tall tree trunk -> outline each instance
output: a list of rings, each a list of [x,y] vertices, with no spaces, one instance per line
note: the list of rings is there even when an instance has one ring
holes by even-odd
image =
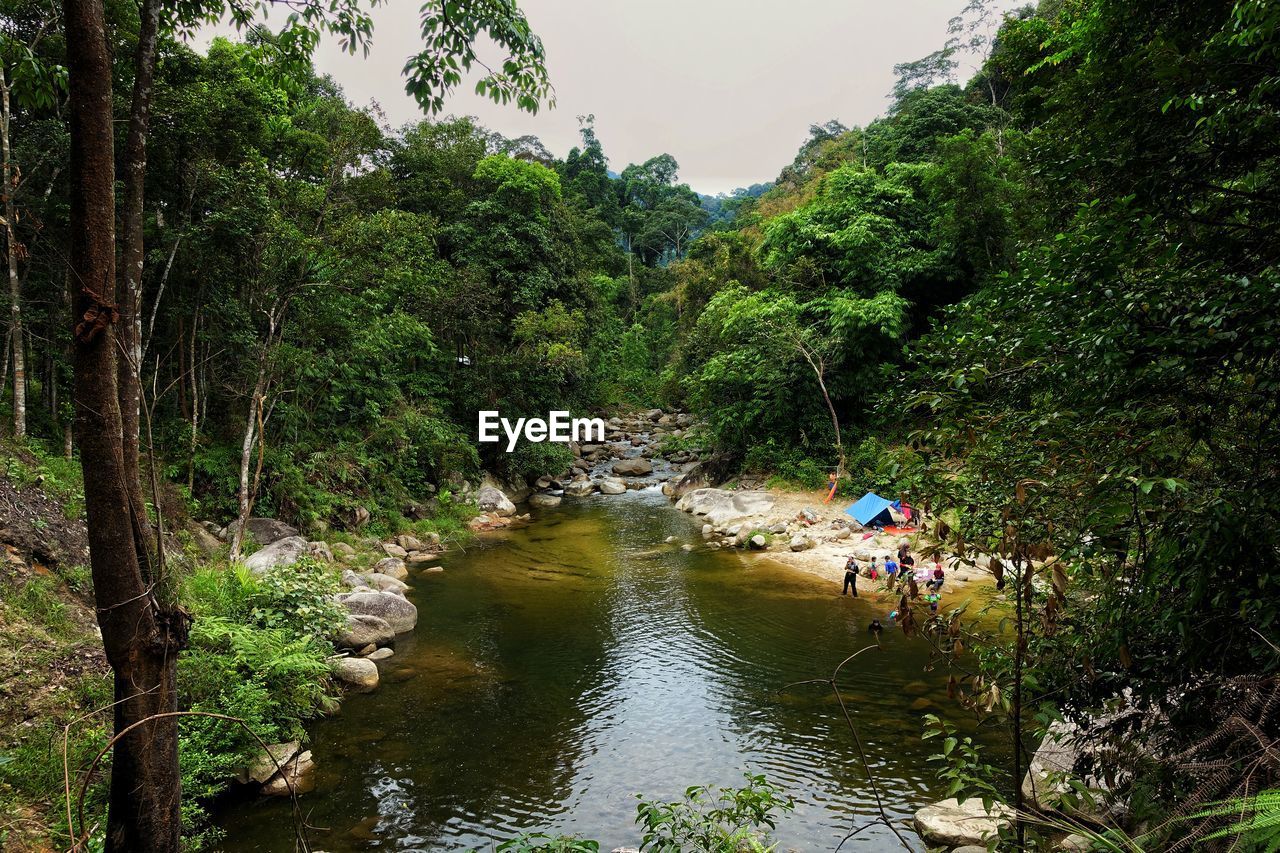
[[[11,157],[11,142],[10,138],[11,116],[10,87],[7,79],[0,70],[0,157],[2,161],[3,205],[7,250],[7,266],[10,302],[10,330],[13,364],[13,432],[16,439],[26,435],[26,380],[24,344],[21,310],[21,287],[17,267],[19,255],[16,231],[16,213],[13,197],[17,182]]]
[[[153,715],[176,709],[175,658],[185,638],[187,622],[181,613],[162,609],[149,566],[138,557],[146,551],[143,524],[133,509],[124,456],[124,439],[117,384],[115,278],[115,223],[112,79],[102,0],[64,0],[64,16],[69,76],[70,164],[70,267],[77,286],[74,298],[74,394],[77,440],[80,446],[96,612],[115,685],[114,728],[118,732],[135,723],[142,723],[114,745],[105,848],[112,853],[173,853],[180,848],[180,791],[176,718],[153,719]]]
[[[260,367],[248,410],[246,429],[243,437],[239,480],[237,520],[230,548],[230,558],[232,562],[240,560],[243,543],[243,537],[251,511],[253,502],[250,480],[250,469],[255,443],[260,442],[259,426],[262,422],[261,411],[265,394],[266,375],[265,362]]]
[[[118,387],[123,435],[123,459],[130,499],[136,515],[145,519],[145,507],[139,469],[139,410],[141,399],[142,342],[141,291],[144,266],[144,214],[147,143],[156,60],[161,0],[142,0],[140,11],[140,24],[134,64],[134,83],[122,167],[123,203],[121,221],[119,319],[117,330],[121,357],[117,361]],[[149,547],[144,539],[138,544],[144,548]]]

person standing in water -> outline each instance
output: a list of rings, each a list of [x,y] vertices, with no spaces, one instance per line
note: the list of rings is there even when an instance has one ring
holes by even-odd
[[[844,583],[842,595],[847,595],[851,589],[854,597],[858,597],[856,581],[858,572],[858,568],[856,558],[852,555],[846,560]]]

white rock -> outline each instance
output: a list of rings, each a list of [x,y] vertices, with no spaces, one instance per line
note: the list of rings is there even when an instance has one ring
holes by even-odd
[[[365,658],[348,658],[339,659],[334,665],[334,675],[343,685],[356,692],[372,692],[378,685],[379,677],[376,665],[371,661]]]
[[[278,540],[256,552],[244,560],[244,564],[254,575],[260,575],[277,566],[285,566],[294,564],[301,556],[307,552],[309,544],[306,539],[299,536],[292,536]]]
[[[627,491],[625,483],[621,480],[616,478],[607,478],[600,482],[599,487],[601,494],[608,495],[617,495],[625,493]]]
[[[962,804],[955,797],[920,809],[915,816],[915,826],[922,838],[930,844],[951,847],[970,845],[982,845],[1010,824],[1008,818],[1014,813],[1011,808],[1001,803],[993,803],[990,813],[986,810],[980,798],[970,797]]]
[[[404,560],[400,558],[392,556],[383,559],[377,562],[372,569],[374,573],[388,576],[397,580],[404,580],[409,575]]]

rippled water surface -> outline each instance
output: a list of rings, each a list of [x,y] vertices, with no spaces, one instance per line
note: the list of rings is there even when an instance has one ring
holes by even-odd
[[[523,830],[577,833],[601,840],[603,849],[637,842],[634,794],[673,799],[692,783],[737,784],[745,772],[763,773],[798,799],[797,809],[778,826],[781,849],[832,850],[849,829],[876,813],[872,793],[835,698],[818,686],[779,692],[789,682],[826,675],[846,655],[866,644],[868,620],[885,615],[889,602],[842,599],[832,585],[763,560],[662,544],[667,536],[700,543],[699,524],[653,492],[575,500],[543,512],[535,525],[447,557],[444,573],[411,579],[420,618],[415,636],[402,638],[375,694],[349,697],[338,716],[313,726],[311,747],[319,766],[318,789],[302,799],[312,825],[312,846],[328,851],[488,849]],[[883,653],[867,652],[846,669],[846,694],[891,815],[903,819],[938,790],[920,736],[922,715],[946,703],[944,674],[925,672],[927,646],[886,630]],[[238,803],[221,814],[227,852],[292,850],[290,804],[279,800]],[[883,827],[874,827],[847,844],[845,849],[893,850]]]

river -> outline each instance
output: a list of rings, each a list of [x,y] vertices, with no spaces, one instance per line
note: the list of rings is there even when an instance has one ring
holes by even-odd
[[[779,692],[789,682],[826,676],[841,659],[868,643],[867,624],[890,604],[841,598],[833,585],[757,557],[663,544],[667,536],[700,543],[700,522],[676,510],[656,490],[568,501],[539,513],[534,524],[449,554],[444,572],[410,579],[420,618],[415,635],[402,637],[375,693],[348,697],[339,715],[311,727],[318,786],[302,800],[318,851],[487,849],[521,832],[541,830],[598,838],[603,850],[640,841],[634,821],[637,794],[673,800],[694,783],[739,784],[745,772],[762,773],[797,799],[797,808],[778,823],[779,850],[833,850],[850,829],[876,816],[875,802],[855,746],[831,692],[815,685]],[[944,671],[927,672],[928,646],[886,629],[881,650],[864,654],[846,668],[842,683],[890,816],[903,820],[940,792],[921,733],[921,716],[947,704]],[[231,803],[219,813],[227,852],[293,850],[291,806],[286,799]],[[897,842],[878,825],[860,834],[844,849],[891,850]]]

